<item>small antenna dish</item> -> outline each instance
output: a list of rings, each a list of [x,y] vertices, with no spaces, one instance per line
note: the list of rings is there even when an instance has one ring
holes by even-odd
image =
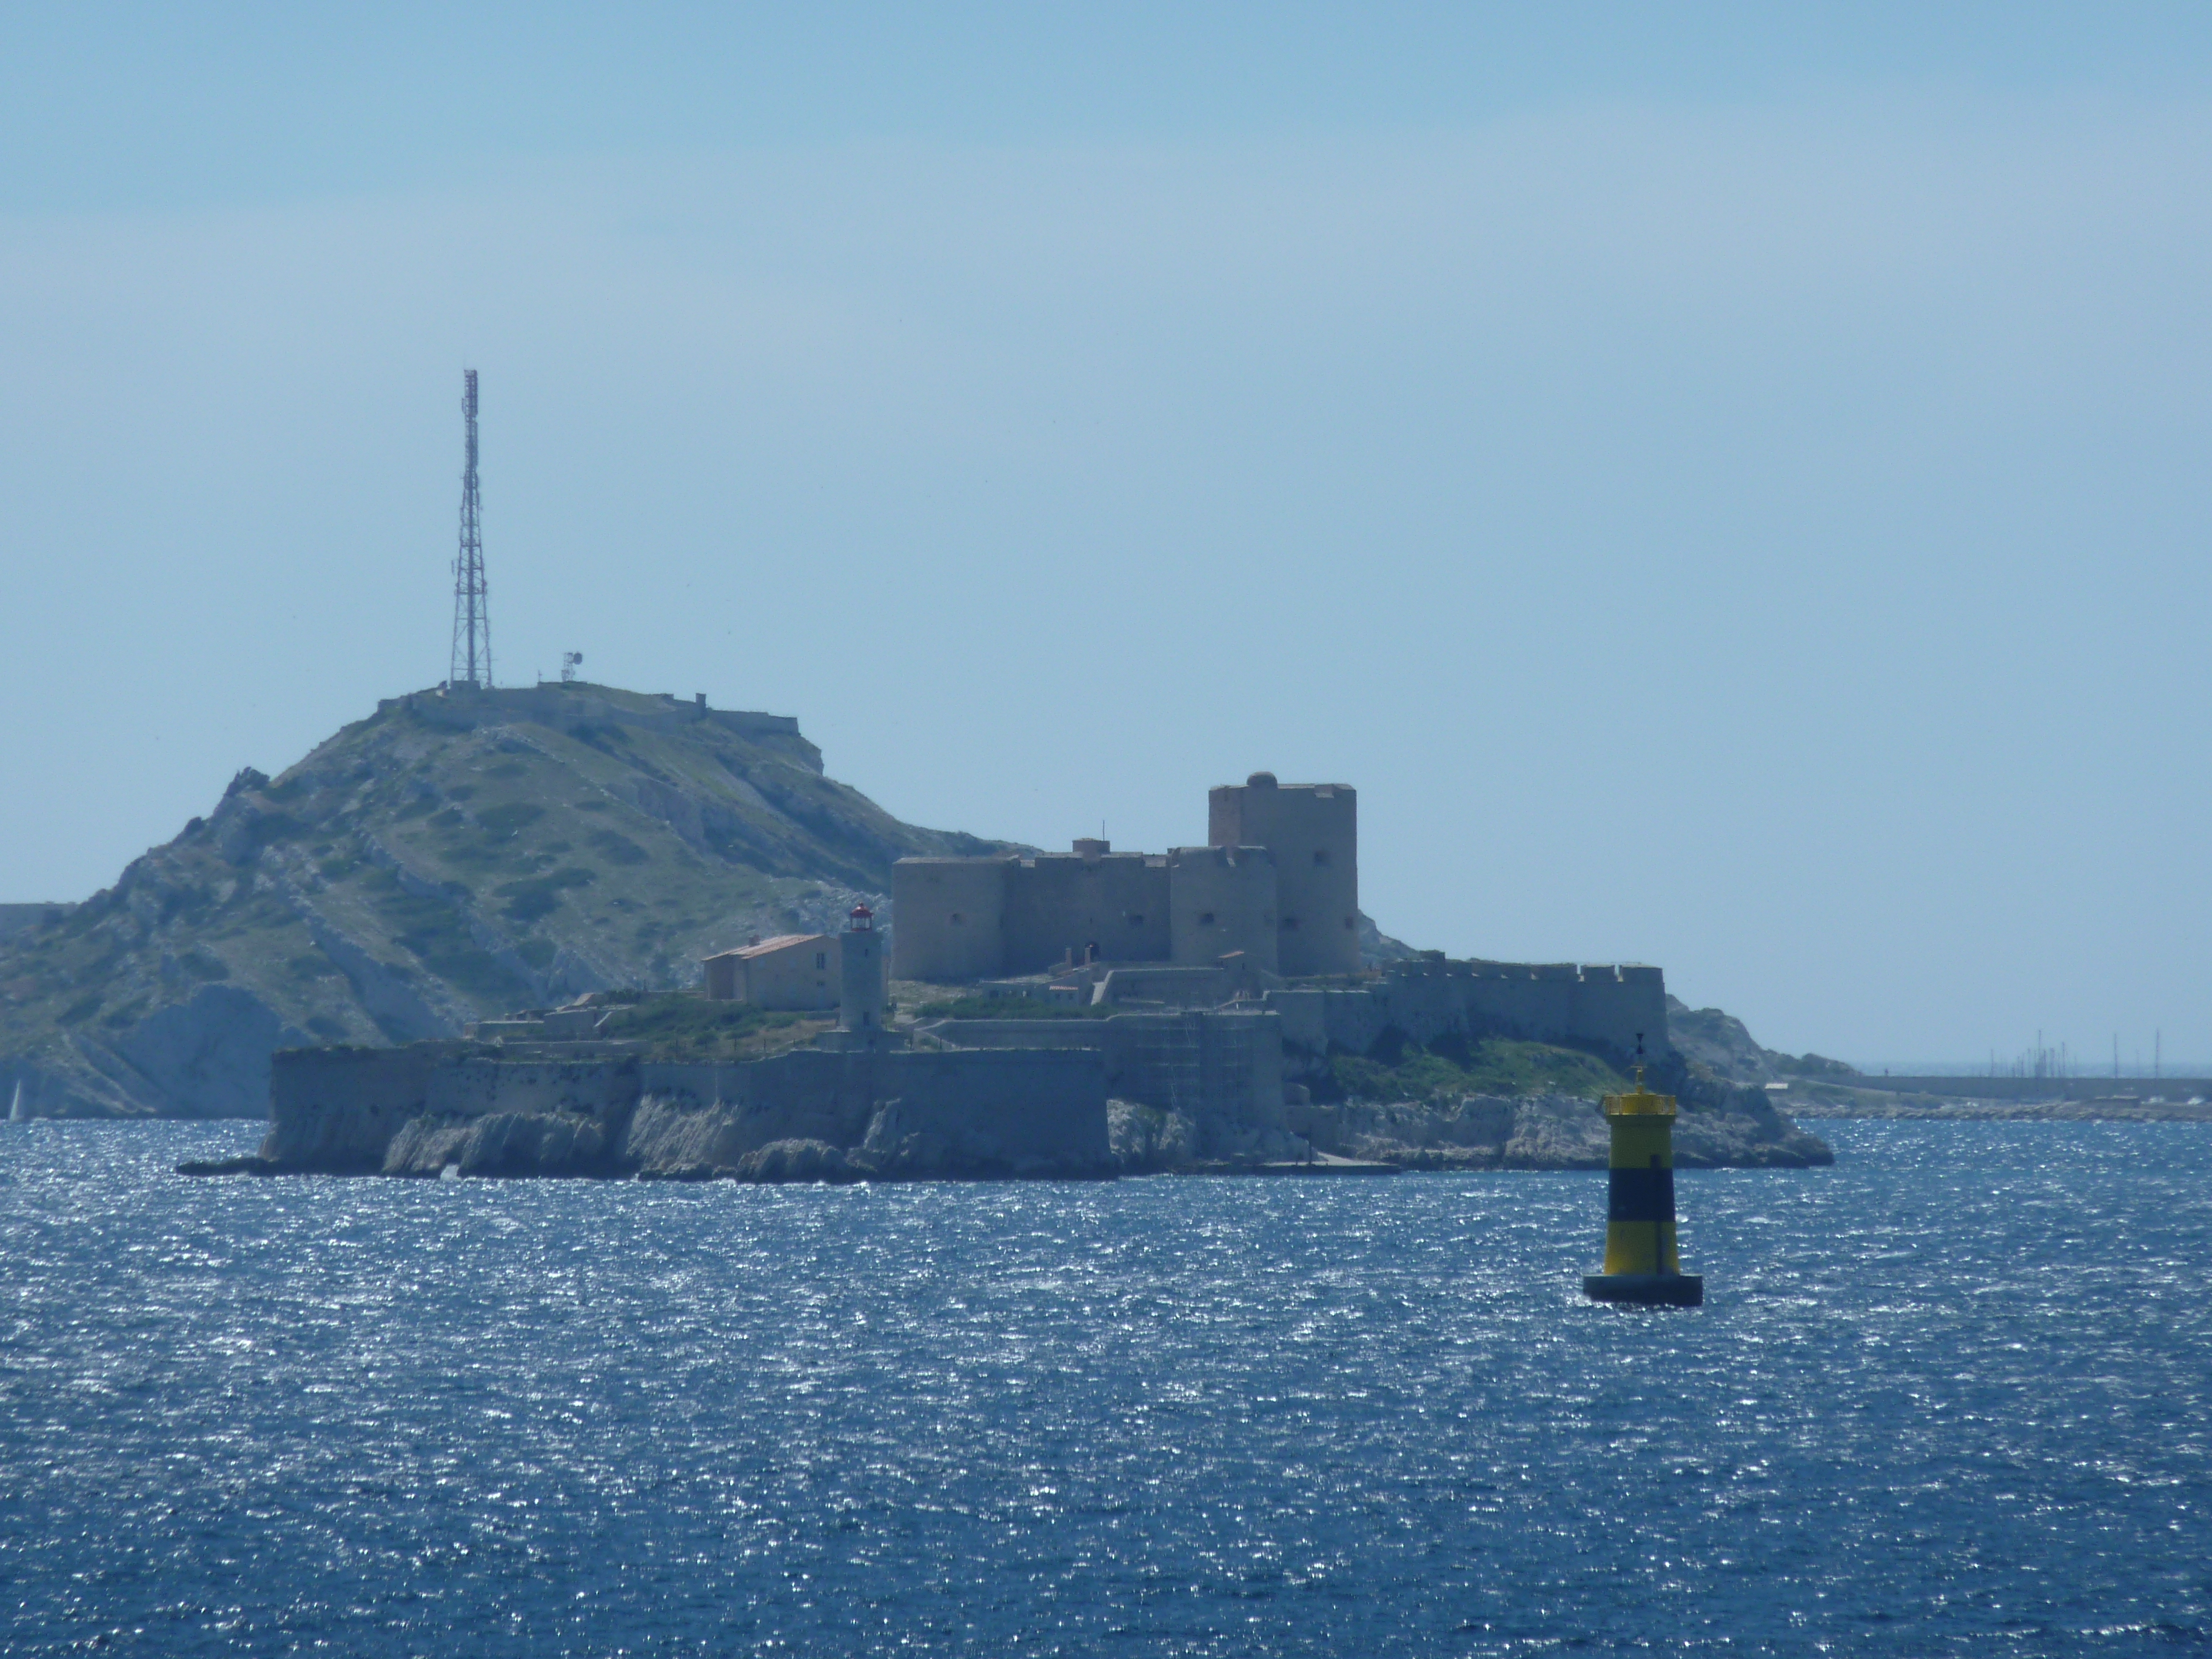
[[[583,653],[572,651],[562,653],[560,678],[562,684],[573,683],[576,678],[576,671],[584,660]]]

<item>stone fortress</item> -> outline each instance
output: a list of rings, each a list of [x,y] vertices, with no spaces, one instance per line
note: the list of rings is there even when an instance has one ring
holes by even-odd
[[[1271,773],[1256,772],[1244,784],[1211,790],[1207,846],[1172,849],[1164,855],[1113,852],[1104,839],[1076,839],[1069,854],[901,860],[893,870],[894,976],[949,984],[1098,962],[1212,967],[1232,954],[1261,972],[1285,976],[1357,974],[1360,968],[1355,791],[1338,784],[1281,786]]]
[[[278,1053],[272,1074],[270,1133],[256,1166],[413,1173],[724,1175],[769,1180],[1102,1175],[1151,1168],[1312,1166],[1322,1124],[1304,1079],[1320,1079],[1333,1053],[1366,1054],[1393,1034],[1415,1042],[1493,1035],[1584,1048],[1625,1065],[1641,1046],[1658,1056],[1668,1049],[1664,979],[1656,967],[1447,961],[1439,951],[1364,968],[1358,904],[1356,792],[1344,785],[1283,785],[1261,772],[1210,794],[1208,846],[1117,854],[1102,840],[1078,841],[1069,854],[901,860],[893,868],[893,927],[885,935],[860,906],[842,935],[781,937],[708,965],[710,996],[802,1006],[834,984],[839,1024],[811,1047],[729,1065],[662,1063],[605,1034],[605,1010],[585,1005],[480,1025],[469,1042]],[[969,994],[1091,1005],[1085,1018],[898,1018],[887,997],[891,976]]]

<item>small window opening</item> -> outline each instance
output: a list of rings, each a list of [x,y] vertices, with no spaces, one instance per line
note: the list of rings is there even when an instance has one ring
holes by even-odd
[[[825,970],[827,965],[826,952],[817,952],[815,958],[815,963],[817,970]]]
[[[1214,912],[1202,912],[1199,918],[1199,921],[1201,926],[1212,926],[1215,924],[1216,917]]]
[[[953,925],[961,925],[963,920],[962,913],[951,913],[950,922]]]
[[[1294,916],[1286,916],[1282,919],[1281,926],[1284,930],[1290,931],[1296,931],[1299,926],[1299,919]]]
[[[1316,849],[1313,854],[1313,864],[1317,866],[1328,866],[1330,862],[1330,855],[1328,850],[1325,848]]]

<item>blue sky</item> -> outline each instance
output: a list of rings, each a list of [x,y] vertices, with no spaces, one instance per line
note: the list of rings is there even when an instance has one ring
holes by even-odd
[[[1858,6],[596,9],[11,8],[0,21],[0,505],[11,714],[0,729],[0,897],[83,896],[210,802],[240,764],[276,770],[375,700],[443,673],[463,366],[483,374],[485,538],[501,678],[525,680],[580,648],[594,678],[799,714],[839,775],[913,820],[1056,845],[1105,821],[1119,845],[1202,840],[1204,787],[1259,768],[1361,787],[1364,903],[1390,932],[1462,955],[1661,962],[1679,995],[1742,1014],[1765,1042],[1862,1059],[1969,1058],[2033,1040],[2209,1055],[2205,776],[2212,18],[2202,7]]]

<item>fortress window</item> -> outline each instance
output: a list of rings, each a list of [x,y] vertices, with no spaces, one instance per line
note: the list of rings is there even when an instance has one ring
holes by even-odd
[[[1344,920],[1344,927],[1349,931],[1357,931],[1357,923],[1356,917],[1352,915],[1347,915]]]
[[[826,970],[826,952],[817,952],[815,957],[815,963],[817,970]]]
[[[961,913],[951,913],[949,919],[951,925],[960,925],[963,919]]]
[[[1282,919],[1280,926],[1284,931],[1296,931],[1299,926],[1299,919],[1294,916],[1286,916]]]
[[[1313,853],[1313,864],[1317,866],[1328,866],[1330,862],[1330,854],[1327,848],[1319,848]]]
[[[1214,912],[1206,912],[1200,915],[1199,921],[1200,926],[1211,926],[1214,925],[1216,918]]]
[[[1133,927],[1139,927],[1143,925],[1145,919],[1142,914],[1132,913],[1127,915],[1127,922]]]

